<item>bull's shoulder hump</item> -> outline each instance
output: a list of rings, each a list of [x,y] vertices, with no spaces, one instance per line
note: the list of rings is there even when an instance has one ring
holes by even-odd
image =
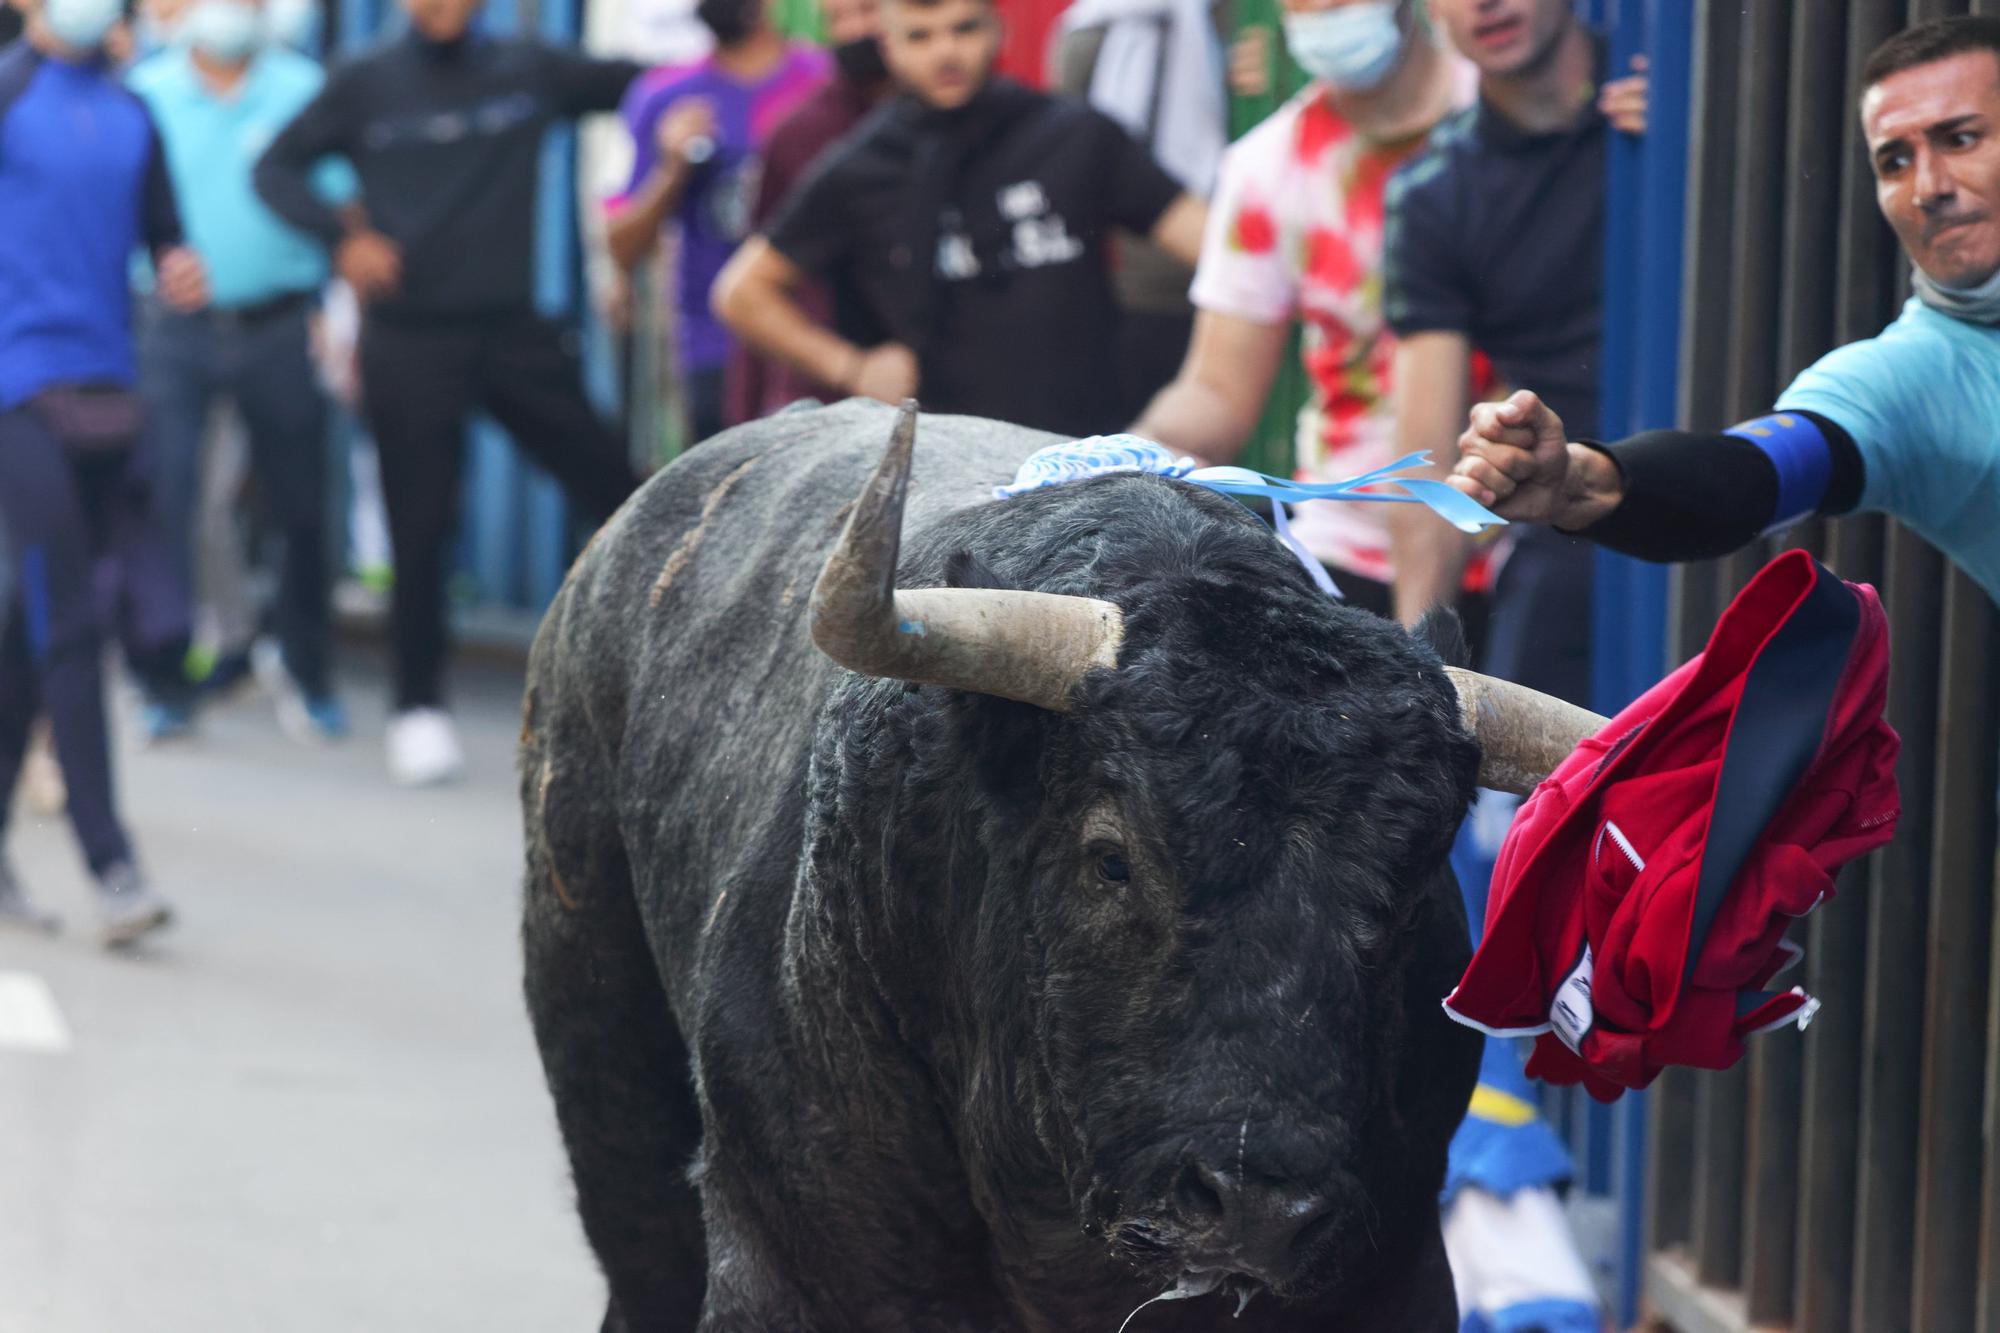
[[[895,412],[870,400],[853,399],[832,406],[785,411],[725,432],[683,455],[651,478],[600,536],[578,569],[603,587],[596,592],[623,601],[637,586],[656,607],[700,563],[704,577],[730,577],[752,563],[794,574],[793,564],[823,561],[851,502],[857,497],[885,451]],[[1041,433],[978,418],[925,416],[920,427],[906,524],[911,527],[991,498],[993,488],[1011,479],[1021,460],[1051,438]],[[660,598],[652,595],[664,572],[670,575]],[[688,556],[674,570],[667,569],[677,550]]]
[[[853,399],[829,406],[785,411],[725,432],[684,454],[654,475],[598,533],[572,567],[564,586],[566,648],[607,662],[645,651],[647,639],[730,607],[729,623],[713,634],[750,634],[765,604],[777,620],[799,611],[848,511],[885,452],[895,411],[871,400]],[[951,512],[991,500],[993,489],[1011,479],[1024,458],[1053,438],[1043,433],[979,418],[928,415],[921,420],[904,527],[916,530]]]

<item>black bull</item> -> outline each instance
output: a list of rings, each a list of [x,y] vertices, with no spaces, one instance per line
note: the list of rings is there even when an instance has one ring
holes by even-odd
[[[571,572],[534,645],[520,754],[528,863],[524,928],[527,994],[587,1233],[610,1283],[609,1330],[1115,1330],[1137,1305],[1172,1288],[1213,1294],[1149,1306],[1133,1330],[1211,1328],[1247,1298],[1237,1329],[1444,1333],[1458,1326],[1436,1209],[1447,1147],[1476,1079],[1477,1041],[1438,1007],[1468,957],[1465,920],[1444,859],[1480,762],[1433,647],[1321,595],[1259,520],[1206,490],[1153,477],[1112,476],[992,502],[991,490],[1049,436],[972,418],[925,418],[908,500],[900,584],[1043,590],[1110,600],[1125,617],[1116,668],[1083,675],[1067,711],[845,671],[814,649],[806,619],[815,579],[890,435],[889,410],[862,401],[781,416],[725,434],[666,469],[610,522]]]

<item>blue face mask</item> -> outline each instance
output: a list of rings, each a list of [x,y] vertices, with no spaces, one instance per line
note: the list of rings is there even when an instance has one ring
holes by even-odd
[[[1374,0],[1338,8],[1285,15],[1284,24],[1286,43],[1294,59],[1307,74],[1342,91],[1367,92],[1383,83],[1399,61],[1407,38],[1394,0]]]
[[[179,36],[204,55],[220,61],[231,62],[242,60],[255,50],[262,36],[262,24],[258,11],[244,0],[201,0],[182,20]]]
[[[50,33],[66,46],[80,52],[96,50],[121,15],[123,0],[47,0],[41,16]]]

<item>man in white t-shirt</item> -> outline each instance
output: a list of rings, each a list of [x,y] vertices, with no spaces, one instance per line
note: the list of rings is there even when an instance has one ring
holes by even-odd
[[[1146,407],[1133,432],[1212,462],[1229,461],[1254,429],[1284,357],[1294,319],[1304,326],[1303,360],[1313,393],[1298,422],[1298,472],[1301,479],[1335,481],[1382,466],[1395,457],[1388,381],[1393,344],[1382,316],[1380,274],[1386,181],[1396,166],[1421,148],[1431,128],[1474,95],[1474,71],[1437,41],[1412,4],[1343,4],[1320,0],[1286,0],[1286,38],[1293,55],[1314,81],[1231,147],[1224,157],[1191,294],[1197,313],[1193,337],[1180,374]],[[1387,614],[1390,569],[1383,507],[1314,501],[1298,507],[1293,530],[1332,574],[1347,601]],[[1482,587],[1483,569],[1468,573],[1468,588]]]

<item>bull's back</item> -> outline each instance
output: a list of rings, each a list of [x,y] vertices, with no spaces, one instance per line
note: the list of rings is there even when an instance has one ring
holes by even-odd
[[[530,705],[545,709],[559,695],[586,716],[608,781],[603,813],[615,819],[649,931],[670,978],[687,979],[699,941],[737,914],[781,914],[800,852],[803,786],[813,731],[837,669],[809,641],[807,614],[813,582],[888,441],[894,410],[866,399],[783,414],[727,432],[684,456],[651,480],[595,538],[568,577],[535,646]],[[988,500],[1047,435],[973,418],[926,417],[919,430],[904,531],[911,534],[946,513]],[[768,941],[777,922],[768,917],[735,934]]]

